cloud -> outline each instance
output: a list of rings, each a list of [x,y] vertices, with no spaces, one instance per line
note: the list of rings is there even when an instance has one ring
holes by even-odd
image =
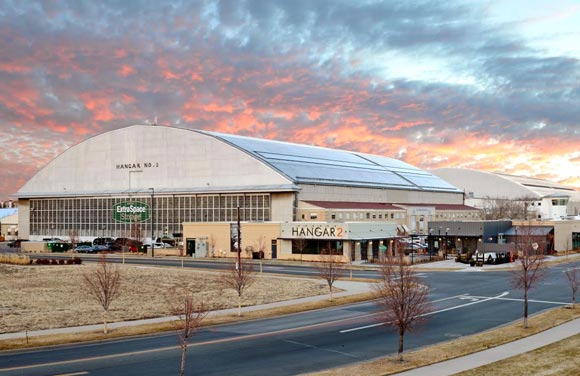
[[[574,56],[546,54],[508,22],[499,22],[488,15],[490,4],[434,1],[355,2],[327,0],[313,1],[207,1],[201,2],[177,1],[24,2],[4,1],[0,6],[0,126],[11,139],[30,139],[0,162],[0,168],[17,169],[18,181],[24,181],[58,152],[98,133],[158,117],[160,123],[340,148],[396,157],[423,168],[462,166],[489,170],[504,169],[523,175],[552,176],[558,181],[576,182],[573,171],[580,169],[573,147],[580,142],[578,123],[580,113],[579,62]],[[5,183],[0,189],[0,197],[16,192],[19,184]],[[569,158],[570,164],[555,173],[551,164]],[[31,155],[30,146],[42,146]]]

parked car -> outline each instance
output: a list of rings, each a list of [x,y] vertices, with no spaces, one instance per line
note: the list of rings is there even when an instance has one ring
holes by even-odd
[[[153,244],[154,248],[172,248],[173,246],[169,244],[161,242],[156,242],[154,243]],[[151,247],[151,243],[147,243],[145,244],[147,247]]]
[[[109,246],[109,247],[115,243],[115,239],[114,239],[110,237],[101,237],[99,238],[95,238],[93,241],[93,245],[100,245],[100,246],[104,245]]]
[[[96,252],[92,246],[86,245],[80,245],[75,248],[75,252],[82,253],[91,253]]]
[[[64,243],[65,241],[59,238],[43,238],[43,242],[52,243]]]
[[[95,245],[91,248],[93,248],[94,252],[109,251],[110,249],[111,248],[107,245]]]
[[[24,242],[28,241],[29,240],[22,239],[19,239],[12,241],[8,243],[8,247],[13,248],[19,248],[21,247],[21,243]]]

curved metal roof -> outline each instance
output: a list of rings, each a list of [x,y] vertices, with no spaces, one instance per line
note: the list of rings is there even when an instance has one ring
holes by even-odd
[[[242,150],[261,160],[289,178],[297,184],[313,184],[351,186],[375,188],[388,188],[412,190],[453,192],[458,193],[462,191],[440,178],[401,161],[386,157],[298,144],[204,131],[197,131],[217,138]]]

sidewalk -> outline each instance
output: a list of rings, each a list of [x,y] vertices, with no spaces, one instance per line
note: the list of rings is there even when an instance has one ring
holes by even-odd
[[[102,330],[103,324],[98,324],[73,327],[49,329],[24,332],[19,332],[0,334],[0,340],[15,339],[37,336],[42,336],[56,334],[64,334],[77,333]],[[254,306],[242,307],[241,312],[248,312],[286,306],[297,305],[304,303],[327,300],[329,295],[327,294],[313,296],[297,299],[277,302]],[[370,291],[370,285],[366,282],[347,281],[341,280],[334,283],[335,287],[344,291],[332,294],[335,298],[365,293]],[[147,319],[107,323],[109,329],[159,323],[178,320],[176,316],[163,317]],[[237,308],[233,308],[210,312],[210,316],[216,316],[237,314]]]
[[[486,350],[450,360],[396,374],[402,376],[447,376],[475,368],[531,351],[562,340],[580,333],[580,319],[576,319],[569,322],[534,335]]]

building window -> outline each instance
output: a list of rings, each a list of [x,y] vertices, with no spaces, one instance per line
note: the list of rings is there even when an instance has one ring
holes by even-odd
[[[113,217],[113,205],[118,203],[135,201],[142,202],[152,207],[152,195],[147,193],[139,197],[104,197],[82,198],[48,199],[31,199],[30,204],[30,234],[44,236],[67,236],[69,231],[77,231],[79,236],[112,237],[128,237],[136,231],[135,226],[139,227],[138,231],[143,234],[151,235],[151,220],[138,223],[130,223],[116,222]],[[154,195],[155,207],[153,212],[155,227],[153,231],[156,236],[181,232],[182,222],[233,222],[237,220],[237,208],[240,207],[241,221],[270,221],[271,215],[271,198],[269,194],[238,194],[235,195]]]
[[[331,254],[342,255],[343,253],[343,242],[339,240],[330,240],[300,239],[292,240],[292,254],[303,254],[316,255],[329,252],[329,245]]]

